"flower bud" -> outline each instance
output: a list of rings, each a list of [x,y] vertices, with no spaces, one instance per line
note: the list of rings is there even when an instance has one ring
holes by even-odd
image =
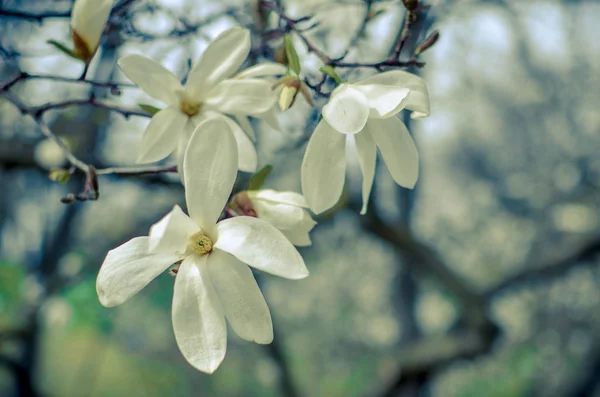
[[[280,85],[284,85],[280,93],[279,98],[279,104],[281,111],[285,111],[293,105],[299,92],[301,92],[307,101],[311,106],[315,104],[310,93],[305,84],[297,77],[288,75],[283,77],[276,82],[273,87],[275,88]]]
[[[80,59],[87,63],[91,61],[98,47],[102,34],[111,12],[113,0],[76,0],[72,10],[71,20],[72,38],[75,48],[75,52]]]
[[[291,243],[297,246],[307,246],[311,245],[309,233],[316,224],[307,211],[307,204],[303,196],[297,193],[291,192],[279,192],[269,189],[240,192],[236,195],[231,203],[235,210],[242,215],[253,216],[265,220],[283,233]]]

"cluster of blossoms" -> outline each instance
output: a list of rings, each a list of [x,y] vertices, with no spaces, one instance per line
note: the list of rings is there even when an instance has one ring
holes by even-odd
[[[403,109],[411,109],[413,118],[426,117],[429,112],[429,97],[424,81],[417,76],[401,71],[384,72],[353,84],[342,83],[332,93],[322,112],[323,117],[309,140],[301,170],[302,194],[269,190],[250,190],[232,194],[238,171],[256,172],[257,158],[249,116],[260,118],[276,126],[275,106],[278,94],[274,87],[285,83],[281,91],[280,106],[287,109],[292,103],[299,88],[295,86],[291,98],[288,80],[299,81],[297,77],[290,78],[289,68],[274,62],[263,63],[239,72],[251,48],[250,31],[240,28],[231,28],[220,35],[211,43],[191,70],[185,83],[152,59],[141,55],[128,55],[119,59],[118,64],[128,78],[138,85],[147,95],[164,103],[166,107],[154,114],[142,138],[137,157],[137,163],[156,162],[175,153],[184,187],[188,215],[177,205],[150,229],[148,236],[135,238],[108,252],[97,277],[97,292],[101,303],[108,307],[122,304],[168,268],[176,274],[172,310],[172,321],[177,344],[188,362],[202,372],[213,373],[224,359],[227,340],[225,318],[241,338],[261,344],[271,343],[273,336],[272,322],[268,306],[248,266],[288,279],[302,279],[310,274],[295,246],[311,245],[309,233],[316,224],[307,209],[317,214],[331,208],[340,198],[344,185],[347,149],[356,151],[363,175],[362,196],[364,214],[373,182],[378,148],[394,180],[401,186],[412,188],[418,179],[418,154],[407,128],[396,116]],[[77,0],[74,7],[72,27],[76,52],[85,47],[87,63],[96,51],[104,24],[109,18],[112,1]],[[281,74],[280,84],[272,84]]]

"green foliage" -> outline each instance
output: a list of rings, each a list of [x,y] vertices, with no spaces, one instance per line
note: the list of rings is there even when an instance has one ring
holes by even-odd
[[[264,184],[266,180],[270,174],[273,168],[271,165],[266,165],[253,175],[250,180],[248,186],[248,190],[259,190]]]
[[[138,104],[138,108],[139,107],[143,110],[153,115],[159,112],[161,109],[158,108],[154,106],[147,104]]]
[[[5,262],[0,262],[0,324],[8,324],[15,319],[14,315],[18,310],[22,297],[22,284],[25,277],[25,271],[22,266]]]
[[[299,76],[301,69],[298,55],[293,44],[290,34],[284,34],[284,43],[288,64],[291,69]]]
[[[70,57],[81,61],[85,61],[77,54],[77,52],[69,48],[65,45],[55,40],[48,40],[47,43],[65,54]]]
[[[71,174],[68,170],[60,169],[52,169],[49,174],[49,179],[53,181],[58,182],[62,184],[66,184],[69,181]]]
[[[341,84],[342,80],[335,70],[331,65],[323,65],[319,70],[323,73],[329,76],[336,81],[337,84]]]
[[[112,325],[106,309],[99,302],[95,287],[96,280],[95,275],[91,275],[63,291],[62,296],[69,304],[73,310],[73,314],[70,323],[72,327],[91,327],[105,332],[109,332]]]

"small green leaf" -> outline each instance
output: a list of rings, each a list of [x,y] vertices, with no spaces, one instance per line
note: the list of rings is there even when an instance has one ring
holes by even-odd
[[[53,40],[48,40],[47,43],[53,46],[68,56],[78,60],[83,61],[83,60],[77,53],[77,52],[69,48],[65,45],[57,41]]]
[[[263,185],[271,172],[273,168],[271,165],[266,165],[253,175],[250,180],[248,186],[248,190],[259,190]]]
[[[333,79],[339,84],[341,84],[342,80],[335,70],[331,65],[323,65],[319,70],[329,76]]]
[[[58,182],[62,184],[66,184],[69,180],[71,175],[71,171],[70,173],[69,170],[61,169],[52,169],[49,174],[49,179],[53,181]]]
[[[161,109],[158,108],[154,106],[147,104],[138,104],[139,107],[143,110],[153,115],[159,112]]]
[[[284,37],[284,44],[286,52],[289,67],[299,76],[301,69],[299,59],[291,38],[287,33]]]

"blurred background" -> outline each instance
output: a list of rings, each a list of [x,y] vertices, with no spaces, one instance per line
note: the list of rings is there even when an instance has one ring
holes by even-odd
[[[440,30],[440,41],[420,57],[427,66],[409,71],[423,75],[430,87],[432,111],[428,119],[408,123],[421,155],[421,177],[413,192],[397,187],[380,160],[369,214],[359,216],[361,174],[356,160],[351,160],[344,199],[336,209],[320,217],[312,234],[313,246],[301,250],[312,276],[296,282],[261,274],[259,280],[275,321],[275,343],[266,347],[242,341],[231,331],[226,359],[214,376],[202,374],[187,364],[176,347],[169,316],[174,278],[164,273],[125,305],[108,309],[98,303],[94,279],[107,251],[147,230],[176,203],[184,205],[183,190],[176,176],[100,177],[100,200],[63,205],[59,198],[82,190],[83,178],[73,178],[66,186],[49,180],[48,169],[67,166],[55,143],[43,139],[37,124],[0,96],[0,396],[497,396],[600,396],[600,222],[598,213],[600,176],[600,5],[597,1],[431,0],[421,11],[408,49],[434,29]],[[87,75],[94,80],[128,82],[115,65],[119,55],[141,52],[157,60],[183,78],[211,39],[229,27],[241,24],[254,30],[253,50],[248,64],[271,59],[282,40],[264,38],[278,23],[277,15],[266,15],[254,1],[177,0],[121,0],[116,3],[102,46]],[[406,9],[401,1],[283,0],[288,17],[312,16],[304,35],[333,59],[348,50],[346,61],[377,62],[389,56],[403,27]],[[78,78],[83,66],[45,43],[49,38],[69,43],[70,0],[0,0],[0,87],[21,71]],[[148,118],[129,117],[92,106],[74,106],[47,112],[44,119],[78,156],[97,167],[130,165]],[[275,166],[266,187],[300,192],[300,166],[307,139],[326,100],[317,96],[314,109],[301,98],[281,116],[282,132],[254,119],[260,163]],[[115,90],[74,83],[29,79],[6,89],[30,106],[91,96],[134,108],[139,103],[161,105],[134,88]],[[306,79],[317,84],[322,63],[294,36]],[[349,81],[375,73],[371,68],[338,70]]]

